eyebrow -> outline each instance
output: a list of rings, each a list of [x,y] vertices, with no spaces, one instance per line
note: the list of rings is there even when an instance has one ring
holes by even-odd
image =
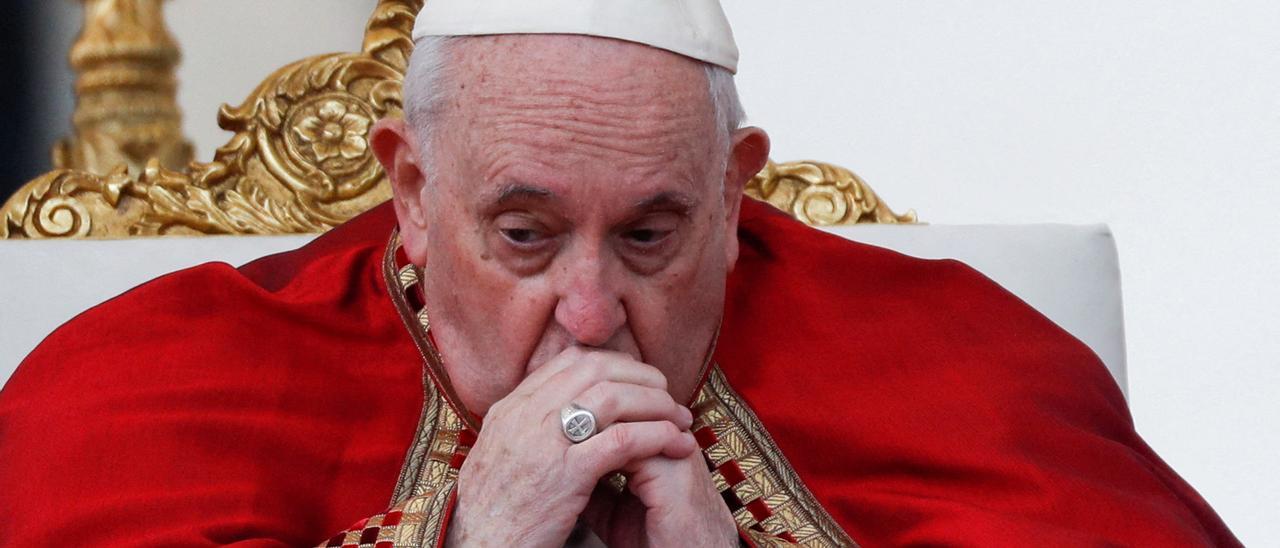
[[[694,198],[683,193],[671,191],[665,191],[637,202],[632,209],[636,211],[645,211],[664,210],[687,216],[696,208],[698,201]]]
[[[697,199],[684,193],[673,191],[665,191],[640,200],[634,203],[631,208],[634,212],[659,211],[668,211],[687,217],[698,205]],[[495,198],[490,202],[493,207],[500,207],[515,202],[551,202],[558,201],[560,196],[548,189],[523,183],[511,183],[502,186],[497,189]]]
[[[492,203],[498,206],[504,205],[512,202],[527,201],[535,201],[544,202],[557,200],[557,196],[550,190],[543,188],[521,183],[511,183],[503,186],[499,188],[496,197]]]

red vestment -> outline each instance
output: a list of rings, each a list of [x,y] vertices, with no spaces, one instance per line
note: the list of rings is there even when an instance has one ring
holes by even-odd
[[[312,545],[388,508],[424,405],[423,357],[392,302],[383,274],[384,251],[396,220],[385,204],[294,252],[264,258],[238,269],[214,263],[167,275],[84,313],[49,337],[19,368],[0,394],[0,543],[4,545]],[[1120,390],[1088,348],[1000,287],[958,262],[920,260],[816,232],[758,202],[745,200],[740,231],[741,259],[730,277],[724,323],[714,359],[731,386],[753,410],[809,492],[852,539],[864,546],[913,544],[1186,546],[1239,544],[1210,507],[1138,438]]]

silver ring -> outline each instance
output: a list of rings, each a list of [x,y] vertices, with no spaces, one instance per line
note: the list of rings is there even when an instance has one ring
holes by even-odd
[[[596,433],[597,423],[595,415],[590,411],[576,404],[572,403],[561,410],[561,422],[563,434],[572,442],[576,444],[587,440]]]

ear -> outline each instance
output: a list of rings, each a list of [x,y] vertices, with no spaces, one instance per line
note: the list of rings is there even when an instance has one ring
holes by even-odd
[[[739,254],[739,244],[737,234],[742,201],[746,184],[765,167],[769,159],[770,141],[766,132],[756,126],[736,130],[731,138],[732,146],[726,169],[724,183],[724,200],[727,207],[726,224],[726,262],[731,272]]]
[[[427,222],[425,207],[425,192],[426,178],[420,167],[419,149],[414,134],[402,118],[388,118],[377,121],[371,130],[370,139],[371,148],[386,172],[393,194],[392,200],[399,225],[403,246],[410,261],[419,266],[424,266]]]

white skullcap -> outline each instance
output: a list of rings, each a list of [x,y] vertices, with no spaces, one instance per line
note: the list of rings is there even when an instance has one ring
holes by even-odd
[[[494,35],[501,34],[572,34],[605,37],[635,42],[670,51],[723,67],[736,74],[739,54],[731,28],[718,0],[428,0],[416,19],[413,40],[431,36]]]

